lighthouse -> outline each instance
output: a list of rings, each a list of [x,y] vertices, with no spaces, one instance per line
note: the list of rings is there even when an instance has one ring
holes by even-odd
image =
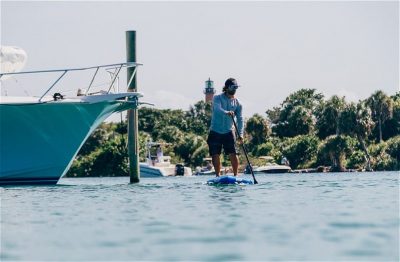
[[[213,99],[213,97],[215,93],[214,84],[214,80],[213,82],[210,78],[206,81],[205,82],[205,87],[204,91],[205,97],[205,102],[208,103],[208,102],[211,103]]]

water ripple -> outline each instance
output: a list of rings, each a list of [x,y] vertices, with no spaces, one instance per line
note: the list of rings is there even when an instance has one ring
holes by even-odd
[[[345,229],[351,229],[368,228],[374,228],[379,227],[375,224],[371,223],[350,222],[336,222],[328,224],[333,227]]]
[[[143,178],[139,184],[129,184],[128,177],[73,179],[62,179],[60,185],[48,187],[1,187],[1,223],[2,245],[1,260],[70,261],[126,260],[145,261],[230,261],[235,260],[256,261],[287,260],[294,261],[370,260],[381,261],[399,261],[399,227],[399,174],[394,172],[356,174],[350,173],[326,174],[285,174],[257,175],[258,185],[238,186],[209,186],[204,184],[210,177],[176,178]]]

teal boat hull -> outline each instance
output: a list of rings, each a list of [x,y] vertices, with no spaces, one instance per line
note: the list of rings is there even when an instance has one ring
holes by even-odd
[[[58,102],[23,104],[0,104],[0,185],[13,184],[55,184],[67,172],[79,150],[92,132],[111,114],[131,108],[132,104],[114,100],[105,100],[92,103],[80,102]]]

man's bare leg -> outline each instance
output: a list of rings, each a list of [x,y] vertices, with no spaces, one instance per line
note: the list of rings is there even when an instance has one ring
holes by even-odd
[[[239,164],[238,156],[235,154],[229,154],[230,160],[231,162],[234,175],[235,176],[239,175],[238,174],[238,170]]]
[[[220,162],[220,155],[216,154],[218,155],[213,155],[212,157],[212,161],[215,171],[216,176],[220,176],[221,163]]]

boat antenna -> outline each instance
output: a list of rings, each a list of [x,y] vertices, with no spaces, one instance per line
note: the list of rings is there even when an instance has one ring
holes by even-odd
[[[243,142],[241,143],[243,151],[245,155],[249,168],[252,175],[254,184],[258,184],[258,183],[255,177],[252,166],[249,160],[248,156],[247,151]],[[237,125],[236,123],[233,115],[231,115],[232,120],[236,131],[237,136],[240,137],[240,135],[238,131]]]

